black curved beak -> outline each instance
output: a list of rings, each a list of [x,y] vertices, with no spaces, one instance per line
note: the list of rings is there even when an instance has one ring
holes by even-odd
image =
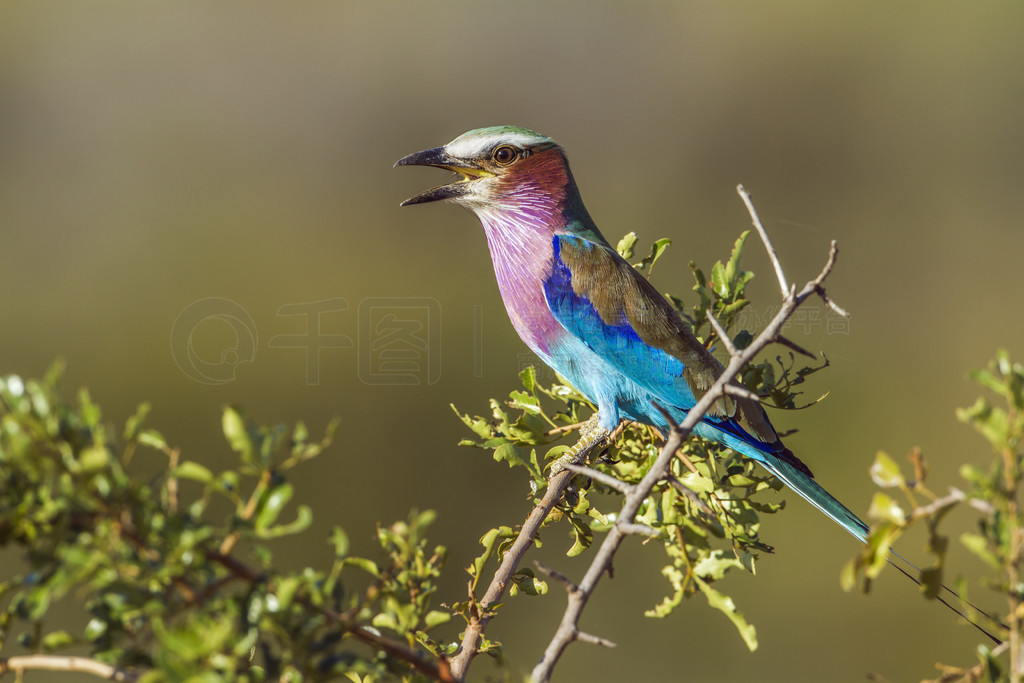
[[[468,182],[475,178],[493,175],[472,162],[454,157],[447,153],[444,147],[438,147],[417,152],[401,158],[393,166],[430,166],[445,169],[459,174],[460,178],[456,182],[436,187],[414,196],[402,202],[399,206],[404,206],[456,198],[465,195],[468,189]]]

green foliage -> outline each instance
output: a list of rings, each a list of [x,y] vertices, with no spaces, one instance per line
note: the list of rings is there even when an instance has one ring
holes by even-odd
[[[444,547],[429,547],[424,534],[434,513],[413,511],[405,521],[377,528],[378,556],[352,556],[347,532],[337,526],[327,540],[332,552],[326,566],[283,572],[273,562],[276,542],[308,532],[314,515],[289,478],[292,469],[319,455],[331,443],[334,423],[320,440],[311,439],[305,424],[260,426],[248,423],[239,407],[226,407],[220,419],[227,450],[237,464],[219,472],[191,454],[181,454],[163,434],[146,425],[150,406],[143,403],[119,430],[110,425],[84,389],[71,404],[58,392],[59,365],[40,381],[0,377],[0,547],[22,556],[19,573],[0,577],[0,653],[8,657],[13,647],[37,654],[84,653],[141,681],[300,681],[440,678],[459,645],[451,628],[472,623],[482,610],[476,599],[519,533],[516,524],[494,526],[480,537],[481,553],[468,564],[471,598],[434,608],[437,580],[446,558]],[[756,648],[757,633],[718,584],[731,569],[754,571],[756,558],[772,549],[759,538],[760,514],[777,512],[783,505],[767,497],[779,485],[737,454],[699,439],[690,439],[672,463],[671,477],[656,488],[640,508],[635,521],[654,530],[665,555],[663,573],[670,586],[665,599],[645,612],[651,617],[664,617],[697,593],[734,623],[747,646]],[[486,417],[457,413],[475,437],[461,442],[490,452],[495,460],[525,473],[531,497],[538,501],[548,489],[546,465],[563,454],[594,407],[566,382],[540,383],[532,366],[520,373],[520,385],[502,401],[492,399]],[[689,309],[672,297],[710,349],[717,341],[704,316],[711,309],[741,347],[753,337],[738,324],[751,274],[739,268],[745,233],[725,263],[715,263],[710,280],[694,265],[696,304]],[[578,476],[544,522],[545,532],[560,524],[569,535],[567,555],[582,555],[615,521],[621,494],[601,483]],[[657,457],[661,435],[651,428],[629,423],[593,466],[629,485],[640,481]],[[826,365],[799,368],[792,356],[750,366],[741,377],[746,385],[777,406],[796,408],[799,384]],[[521,566],[512,578],[508,596],[542,596],[551,590],[546,579]],[[50,628],[52,608],[60,603],[82,611],[78,630]],[[670,243],[660,239],[635,266],[649,274]],[[501,643],[482,635],[479,651],[500,658]],[[631,259],[638,238],[633,233],[620,241],[619,250]],[[493,617],[501,603],[487,607]]]
[[[698,438],[689,439],[671,465],[672,479],[656,487],[637,515],[636,522],[656,530],[667,560],[662,572],[672,589],[662,602],[644,613],[655,618],[667,616],[687,598],[701,593],[711,606],[727,615],[751,650],[757,647],[756,633],[730,598],[713,587],[732,568],[753,572],[759,553],[772,551],[759,537],[760,513],[775,513],[783,503],[769,501],[767,492],[782,486],[740,454]],[[527,470],[531,493],[537,502],[548,487],[544,465],[558,459],[575,439],[572,433],[595,408],[564,380],[547,387],[540,384],[532,366],[519,374],[523,388],[512,391],[506,401],[491,399],[489,417],[456,413],[477,438],[461,443],[492,451],[495,459]],[[710,309],[728,331],[735,329],[734,343],[743,347],[754,337],[750,330],[738,329],[739,313],[749,304],[743,290],[754,274],[742,270],[739,264],[748,232],[738,239],[727,263],[716,262],[710,280],[692,263],[697,303],[688,310],[678,297],[666,295],[690,321],[710,349],[716,340],[705,314]],[[610,527],[621,504],[621,493],[579,475],[565,497],[545,522],[546,528],[565,520],[570,535],[567,556],[584,554],[598,534]],[[653,428],[634,423],[627,425],[591,466],[630,485],[640,481],[657,458],[662,436]],[[811,374],[827,366],[797,367],[792,355],[787,361],[763,362],[747,368],[742,378],[747,387],[781,407],[796,407],[797,387]],[[515,538],[508,526],[490,530],[482,540],[485,550],[468,569],[474,588],[493,558],[496,562]],[[635,267],[648,274],[670,243],[660,239]],[[632,259],[638,237],[632,232],[619,241],[618,250],[626,259]],[[515,581],[540,581],[521,570]]]
[[[969,668],[942,666],[942,681],[1016,681],[1022,674],[1021,646],[1024,627],[1024,585],[1021,581],[1024,546],[1024,514],[1018,502],[1024,458],[1024,365],[1012,362],[1005,351],[1000,351],[988,368],[971,374],[971,378],[998,397],[998,404],[982,396],[971,407],[957,410],[958,419],[972,426],[989,444],[997,455],[988,467],[965,465],[960,469],[967,486],[940,497],[925,487],[927,469],[919,451],[909,454],[914,476],[906,476],[887,454],[879,453],[871,470],[872,479],[881,488],[901,491],[907,509],[887,493],[876,493],[869,512],[873,524],[868,546],[843,569],[842,584],[849,589],[860,580],[865,593],[884,566],[888,546],[910,526],[923,523],[928,533],[927,547],[935,561],[921,572],[922,590],[929,599],[943,593],[943,569],[950,542],[939,531],[940,522],[953,510],[967,508],[977,513],[977,531],[960,536],[961,544],[993,573],[983,584],[1002,599],[1007,611],[1001,616],[982,614],[968,602],[965,609],[969,617],[1005,642],[994,647],[988,642],[979,645],[979,663]],[[957,581],[957,595],[965,602],[968,598],[964,582]]]
[[[0,378],[0,548],[22,549],[23,571],[0,582],[0,649],[6,654],[17,643],[32,653],[89,652],[94,659],[140,675],[140,681],[318,681],[345,677],[370,682],[386,677],[415,678],[410,659],[432,664],[446,647],[433,640],[430,630],[449,621],[451,614],[430,607],[446,550],[428,547],[424,533],[434,514],[412,512],[408,520],[377,529],[380,557],[373,559],[350,556],[345,531],[336,527],[330,539],[334,555],[326,567],[284,572],[274,568],[272,540],[305,532],[311,523],[312,510],[292,503],[296,491],[286,477],[294,467],[318,455],[330,442],[336,425],[332,423],[321,440],[310,440],[306,426],[251,426],[236,407],[225,408],[222,419],[225,440],[238,457],[238,467],[216,472],[193,460],[184,460],[159,432],[143,426],[150,406],[143,404],[119,432],[106,423],[85,389],[74,405],[63,402],[57,389],[58,366],[42,381]],[[62,601],[82,610],[80,631],[48,630],[49,611]],[[131,474],[132,458],[161,458],[164,468],[157,478],[143,480]]]

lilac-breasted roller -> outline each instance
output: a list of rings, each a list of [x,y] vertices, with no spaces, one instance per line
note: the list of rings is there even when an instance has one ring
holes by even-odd
[[[598,407],[597,428],[584,435],[595,441],[606,437],[623,418],[666,429],[668,425],[655,403],[666,409],[678,424],[723,369],[664,297],[605,240],[583,204],[563,149],[549,138],[519,127],[501,126],[468,131],[445,146],[408,155],[395,164],[435,166],[459,173],[459,181],[429,190],[405,201],[402,206],[447,199],[474,211],[484,228],[502,298],[514,327],[526,345]],[[718,401],[694,431],[701,436],[723,444],[757,461],[859,539],[863,540],[869,527],[816,483],[808,467],[783,445],[759,402],[730,396]]]
[[[596,425],[581,431],[581,448],[605,439],[623,418],[666,429],[669,425],[655,404],[663,407],[678,424],[724,369],[663,296],[605,240],[584,206],[563,149],[547,137],[519,127],[501,126],[471,130],[443,146],[411,154],[394,164],[435,166],[459,174],[458,181],[428,190],[403,202],[403,206],[447,199],[468,209],[478,216],[486,236],[500,292],[513,326],[530,349],[598,406]],[[782,443],[759,401],[730,395],[718,401],[694,430],[698,435],[725,445],[757,462],[858,539],[865,541],[869,527],[816,482],[809,468]]]

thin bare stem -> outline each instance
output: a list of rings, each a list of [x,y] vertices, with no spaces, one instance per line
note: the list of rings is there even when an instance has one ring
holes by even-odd
[[[715,332],[730,356],[736,355],[737,351],[728,334],[714,315],[709,307],[706,311],[706,316]]]
[[[603,472],[584,466],[568,463],[564,467],[577,474],[581,474],[590,478],[623,494],[627,493],[632,489],[631,485]]]
[[[965,500],[967,495],[962,491],[954,487],[950,487],[950,492],[947,496],[936,499],[927,505],[916,507],[912,512],[910,516],[910,521],[936,514],[945,508]]]
[[[524,523],[511,547],[506,551],[498,568],[483,596],[471,611],[470,620],[465,631],[459,653],[451,661],[451,671],[456,680],[463,680],[470,663],[479,651],[480,639],[494,613],[489,609],[501,600],[522,558],[532,545],[536,534],[552,509],[560,501],[574,474],[570,469],[566,468],[548,480],[548,489],[543,498],[533,509]]]
[[[746,207],[755,227],[765,246],[774,269],[779,283],[783,300],[791,295],[791,290],[776,251],[764,227],[754,206],[750,195],[741,184],[736,187],[738,193]]]
[[[814,360],[818,359],[814,353],[802,347],[786,337],[780,335],[778,342],[779,343],[789,348],[795,352]]]
[[[6,658],[0,658],[0,675],[9,672],[15,672],[19,681],[25,671],[34,670],[41,670],[82,673],[113,681],[133,682],[137,680],[136,674],[86,657],[33,654]]]
[[[538,561],[534,561],[534,565],[543,573],[553,579],[561,583],[568,592],[572,592],[578,589],[578,586],[574,583],[565,575],[545,565]]]
[[[661,536],[661,532],[647,525],[636,523],[625,523],[619,526],[623,533],[631,535],[640,535],[652,538],[656,538]]]
[[[565,425],[553,428],[544,433],[547,436],[552,436],[570,432],[580,428],[585,422],[579,422],[573,424]]]
[[[607,639],[584,632],[580,631],[576,635],[576,640],[610,648],[618,647],[615,643]]]
[[[726,384],[723,390],[726,394],[736,397],[743,398],[755,401],[760,401],[760,397],[758,395],[742,386],[734,384]]]
[[[674,488],[686,497],[704,514],[710,517],[714,516],[713,510],[704,503],[696,493],[687,487],[677,478],[671,474],[666,478]]]
[[[256,487],[250,497],[240,515],[240,519],[248,521],[255,515],[259,501],[263,494],[269,486],[271,482],[272,474],[270,470],[264,470],[261,475]],[[220,554],[229,556],[240,539],[240,533],[235,531],[225,537],[222,542],[219,549]]]

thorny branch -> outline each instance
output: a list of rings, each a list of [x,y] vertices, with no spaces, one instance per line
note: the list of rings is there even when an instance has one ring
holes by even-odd
[[[481,637],[493,615],[491,608],[501,600],[518,567],[522,558],[532,545],[535,535],[552,509],[560,500],[574,474],[569,468],[551,478],[548,483],[548,489],[544,497],[534,508],[523,525],[514,543],[504,554],[500,565],[483,597],[474,603],[459,653],[451,661],[452,675],[458,680],[463,680],[467,669],[478,651]]]
[[[579,467],[567,464],[566,469],[549,479],[547,492],[543,498],[532,510],[512,545],[502,557],[501,563],[483,596],[478,602],[471,597],[472,606],[469,623],[465,632],[459,652],[450,662],[452,675],[458,680],[463,680],[470,664],[479,651],[482,635],[493,615],[491,607],[500,602],[513,578],[523,557],[532,545],[536,534],[552,509],[560,501],[574,474],[580,471]],[[607,441],[614,441],[626,427],[627,423],[623,421],[609,436]],[[557,428],[548,434],[558,433],[563,428]],[[581,454],[585,459],[589,450]],[[577,428],[584,423],[570,426]],[[596,443],[591,449],[602,444]]]
[[[816,295],[840,315],[849,315],[827,297],[823,284],[835,265],[838,251],[836,241],[832,242],[826,264],[816,278],[809,281],[798,294],[788,284],[779,259],[745,189],[740,185],[737,190],[746,205],[775,269],[783,299],[780,311],[759,336],[741,352],[737,351],[714,318],[708,314],[713,326],[730,353],[729,363],[710,390],[688,412],[682,424],[673,427],[656,461],[642,480],[627,493],[615,524],[608,532],[579,585],[567,581],[568,604],[560,624],[541,660],[531,673],[534,683],[546,683],[566,647],[575,640],[593,641],[595,637],[582,634],[579,628],[579,619],[598,582],[611,566],[615,554],[626,535],[637,532],[634,519],[643,502],[657,483],[668,476],[670,463],[678,449],[714,402],[735,391],[734,378],[763,348],[780,340],[782,326],[808,297]],[[657,405],[671,424],[671,418]]]

